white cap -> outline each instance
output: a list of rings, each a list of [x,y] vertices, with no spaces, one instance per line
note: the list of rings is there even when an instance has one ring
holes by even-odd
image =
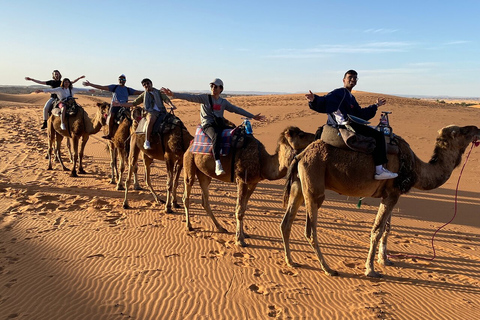
[[[217,86],[221,86],[223,89],[223,81],[221,79],[217,78],[216,78],[211,82],[209,83],[212,84],[213,84]]]

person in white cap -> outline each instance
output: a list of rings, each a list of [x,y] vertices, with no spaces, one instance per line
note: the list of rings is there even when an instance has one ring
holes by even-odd
[[[225,110],[242,115],[249,118],[260,121],[264,121],[265,117],[260,114],[254,115],[247,111],[239,107],[232,104],[228,101],[220,96],[224,88],[222,79],[216,78],[210,83],[211,94],[197,94],[175,93],[167,88],[162,88],[161,91],[171,97],[177,99],[187,100],[187,101],[200,103],[200,115],[202,128],[206,135],[212,140],[213,154],[216,164],[215,171],[216,175],[226,174],[221,164],[220,159],[221,142],[219,138],[223,130],[226,126],[223,116]]]
[[[126,76],[123,74],[121,74],[118,79],[119,85],[113,84],[105,86],[94,84],[87,80],[83,82],[83,86],[90,86],[97,89],[112,92],[112,104],[115,102],[125,103],[128,102],[128,97],[131,95],[139,95],[143,92],[130,88],[125,85],[126,81]],[[113,129],[115,116],[117,112],[122,108],[120,107],[116,107],[112,105],[109,110],[107,120],[106,118],[106,123],[108,130],[107,134],[101,137],[105,139],[111,140],[113,133]]]

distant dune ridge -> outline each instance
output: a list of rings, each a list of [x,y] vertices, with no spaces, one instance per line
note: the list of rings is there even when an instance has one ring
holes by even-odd
[[[305,213],[302,206],[292,228],[291,249],[299,268],[290,268],[285,265],[280,230],[284,210],[281,203],[284,180],[261,182],[250,199],[245,217],[245,231],[249,236],[248,247],[241,248],[234,245],[236,189],[234,185],[213,181],[210,188],[210,199],[214,214],[230,233],[217,233],[202,207],[200,189],[196,181],[192,192],[191,217],[194,231],[186,232],[183,207],[165,215],[162,205],[156,205],[148,190],[129,192],[129,203],[135,209],[122,209],[123,193],[109,183],[109,157],[101,132],[89,138],[83,163],[87,174],[74,180],[55,163],[52,171],[46,171],[46,132],[40,130],[43,105],[48,98],[47,94],[16,94],[0,93],[0,314],[2,319],[346,319],[480,319],[480,149],[468,147],[461,165],[441,188],[427,192],[414,190],[401,198],[393,214],[389,248],[391,253],[411,254],[427,258],[432,256],[431,239],[436,229],[452,218],[455,208],[454,198],[459,175],[467,155],[472,150],[459,183],[456,219],[437,234],[434,242],[437,258],[431,262],[416,258],[394,259],[395,265],[390,267],[375,266],[385,276],[379,280],[366,279],[364,265],[369,246],[370,229],[379,203],[379,199],[365,198],[360,209],[356,207],[358,200],[328,191],[319,215],[318,232],[322,251],[332,268],[339,271],[339,277],[326,277],[304,237]],[[427,162],[432,155],[438,130],[450,124],[480,126],[480,112],[478,108],[434,101],[355,91],[355,95],[362,107],[374,103],[379,96],[385,96],[388,103],[379,110],[392,111],[390,118],[394,131],[408,142],[418,157]],[[272,155],[280,131],[291,124],[311,133],[326,122],[326,116],[310,110],[303,94],[282,95],[232,96],[229,101],[255,114],[262,113],[268,120],[263,123],[252,121],[254,133]],[[200,121],[198,104],[175,100],[176,112],[192,135]],[[156,160],[152,166],[152,183],[161,198],[165,199],[165,164]],[[77,101],[93,117],[96,102],[111,101],[109,96],[76,95]],[[139,163],[140,184],[145,188],[143,163]],[[240,125],[242,117],[226,113],[229,120]],[[62,147],[64,160],[69,167],[65,140]],[[183,178],[177,192],[183,194]],[[377,125],[379,112],[371,122]]]

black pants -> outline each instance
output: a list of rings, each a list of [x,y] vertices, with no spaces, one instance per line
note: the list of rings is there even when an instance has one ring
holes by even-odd
[[[213,148],[213,155],[215,160],[220,160],[221,141],[221,137],[222,133],[225,128],[223,127],[219,127],[212,125],[206,125],[206,126],[202,128],[205,134],[211,139]]]
[[[379,165],[386,164],[388,161],[387,157],[386,144],[385,137],[383,133],[372,128],[368,126],[352,122],[351,121],[350,125],[355,131],[355,132],[364,136],[371,137],[375,138],[376,146],[372,153],[375,165]]]

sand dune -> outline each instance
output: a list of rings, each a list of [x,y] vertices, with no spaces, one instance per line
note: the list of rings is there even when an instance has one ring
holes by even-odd
[[[375,319],[474,319],[480,317],[480,214],[480,148],[473,149],[463,172],[458,191],[457,214],[454,221],[438,233],[434,243],[437,256],[433,262],[416,258],[396,258],[392,267],[375,266],[385,276],[381,279],[371,279],[363,276],[369,244],[370,229],[379,203],[378,199],[366,198],[359,210],[356,206],[358,199],[327,192],[327,198],[319,213],[319,238],[323,252],[331,267],[339,271],[339,277],[326,277],[303,235],[305,214],[301,208],[292,233],[292,254],[301,267],[295,269],[285,266],[279,226],[284,212],[281,201],[284,180],[261,183],[250,200],[245,219],[249,247],[239,248],[234,244],[236,187],[232,184],[212,182],[210,196],[215,215],[231,233],[218,234],[202,208],[198,183],[194,185],[192,209],[194,232],[186,232],[183,208],[172,214],[163,214],[162,205],[157,205],[148,191],[130,192],[130,211],[122,208],[123,193],[109,183],[109,157],[100,133],[91,137],[86,148],[85,162],[86,175],[73,179],[56,164],[53,171],[46,171],[46,133],[40,130],[43,105],[49,96],[45,94],[15,95],[0,94],[0,319]],[[442,187],[431,191],[414,190],[401,198],[394,212],[389,247],[392,253],[410,254],[428,258],[432,256],[431,240],[434,232],[454,215],[454,199],[461,166]],[[392,111],[391,120],[395,133],[407,140],[414,151],[424,161],[429,161],[438,129],[451,124],[480,126],[480,110],[420,100],[387,96],[388,104],[381,109]],[[266,114],[267,123],[253,123],[254,134],[273,154],[280,131],[290,124],[312,133],[326,120],[326,116],[310,111],[302,95],[232,97],[230,101],[253,112]],[[178,108],[176,112],[192,134],[199,121],[199,112],[196,104],[173,100]],[[157,160],[153,165],[152,178],[156,190],[165,198],[165,165]],[[95,102],[110,100],[78,94],[78,101],[93,116]],[[365,106],[375,101],[379,93],[355,92],[360,104]],[[228,115],[229,120],[240,123],[240,116]],[[182,183],[178,194],[184,193]]]

